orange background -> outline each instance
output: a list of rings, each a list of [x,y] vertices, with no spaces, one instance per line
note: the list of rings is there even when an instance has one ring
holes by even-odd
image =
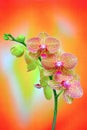
[[[34,83],[38,82],[39,78],[39,74],[38,70],[28,73],[26,71],[26,65],[24,61],[23,57],[17,59],[10,54],[10,48],[13,43],[8,41],[3,41],[3,33],[10,33],[16,36],[20,34],[24,34],[27,39],[34,36],[43,31],[57,38],[62,42],[62,46],[65,51],[70,52],[74,54],[78,57],[79,61],[78,65],[76,69],[77,73],[80,75],[82,87],[83,87],[84,93],[83,97],[79,99],[75,99],[71,105],[66,104],[61,97],[59,101],[59,112],[57,118],[56,130],[87,130],[87,81],[87,68],[86,70],[87,64],[87,4],[86,0],[29,0],[0,0],[0,130],[51,130],[52,121],[53,115],[53,98],[51,101],[47,101],[44,97],[42,90],[38,90],[33,87]]]

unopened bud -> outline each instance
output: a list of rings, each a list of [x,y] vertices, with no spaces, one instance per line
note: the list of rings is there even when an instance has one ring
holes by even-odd
[[[9,38],[8,34],[4,34],[4,38],[5,40],[9,40]]]
[[[48,86],[47,86],[43,88],[45,97],[46,97],[46,99],[50,100],[52,97],[52,89]]]
[[[19,57],[23,55],[24,51],[24,47],[22,45],[18,44],[14,45],[13,46],[10,50],[12,55]]]
[[[19,42],[24,42],[25,40],[25,36],[24,35],[20,35],[15,39]]]

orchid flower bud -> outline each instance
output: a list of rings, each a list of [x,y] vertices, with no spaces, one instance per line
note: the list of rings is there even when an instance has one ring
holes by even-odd
[[[4,34],[4,36],[3,36],[5,40],[9,40],[9,38],[8,34]]]
[[[24,47],[23,46],[19,44],[15,44],[15,46],[14,44],[10,50],[12,55],[17,56],[15,57],[19,57],[23,55],[24,53]]]
[[[50,100],[52,97],[52,92],[53,94],[52,88],[51,88],[48,86],[47,86],[43,88],[45,97],[46,97],[46,99]]]
[[[20,35],[15,39],[19,42],[24,42],[25,40],[25,36],[24,35]]]
[[[48,82],[47,84],[49,78],[46,76],[44,76],[40,78],[40,83],[42,87],[44,87],[48,86]]]

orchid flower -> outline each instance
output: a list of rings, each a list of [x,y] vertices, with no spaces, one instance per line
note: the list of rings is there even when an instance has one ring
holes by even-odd
[[[72,103],[72,99],[75,98],[80,98],[83,94],[83,92],[79,79],[75,79],[75,77],[71,76],[72,77],[68,77],[66,76],[60,79],[60,78],[62,75],[59,77],[59,82],[58,82],[54,80],[49,81],[48,83],[51,88],[55,90],[63,90],[63,97],[66,102],[67,103],[71,104]]]
[[[75,80],[69,81],[67,80],[62,82],[62,86],[65,88],[64,91],[63,96],[65,101],[70,104],[72,103],[72,99],[75,98],[79,98],[83,95],[83,91],[79,80]]]
[[[60,43],[58,39],[57,41],[57,39],[50,36],[46,33],[41,33],[36,37],[32,38],[27,41],[27,47],[29,51],[30,52],[34,54],[35,56],[36,54],[38,58],[39,57],[45,58],[46,57],[48,53],[53,54],[57,52],[60,46]]]

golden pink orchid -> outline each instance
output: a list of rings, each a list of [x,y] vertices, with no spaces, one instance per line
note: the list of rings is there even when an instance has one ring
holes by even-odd
[[[71,103],[72,99],[74,98],[78,98],[82,96],[83,94],[82,88],[81,87],[80,82],[78,78],[75,78],[75,74],[73,74],[73,71],[75,67],[76,66],[78,61],[77,57],[70,53],[64,52],[63,53],[60,49],[60,43],[57,39],[52,37],[45,33],[40,33],[37,37],[29,39],[27,43],[27,47],[29,51],[30,52],[34,55],[38,54],[36,55],[39,57],[41,57],[41,62],[42,66],[46,72],[48,71],[52,77],[52,80],[43,81],[48,83],[47,84],[53,89],[58,90],[62,89],[63,91],[64,89],[63,96],[64,98],[67,103]],[[39,84],[35,85],[39,88],[42,86]],[[42,87],[44,87],[44,83],[43,82]]]
[[[57,41],[57,39],[50,36],[46,33],[41,33],[36,37],[32,38],[27,41],[27,47],[29,51],[30,52],[36,55],[38,56],[36,57],[42,56],[40,57],[44,58],[48,55],[47,54],[51,53],[49,54],[53,54],[57,52],[60,46],[60,43],[58,39]]]

